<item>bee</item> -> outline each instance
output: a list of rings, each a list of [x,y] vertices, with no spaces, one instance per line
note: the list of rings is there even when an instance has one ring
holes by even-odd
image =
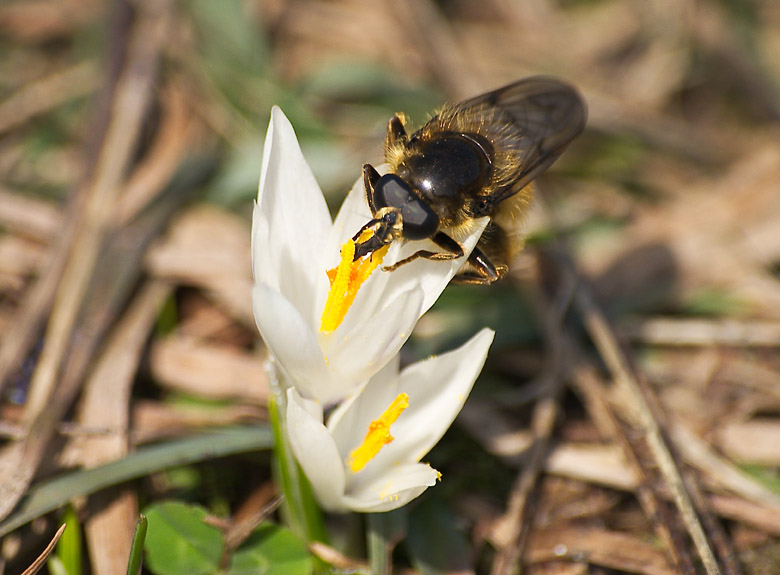
[[[489,284],[505,276],[512,258],[522,247],[521,222],[532,198],[532,180],[549,167],[584,129],[587,115],[585,102],[575,88],[555,78],[535,75],[457,104],[446,106],[424,126],[408,136],[403,115],[395,115],[388,123],[384,157],[390,170],[382,176],[369,163],[362,166],[366,198],[373,217],[355,236],[355,261],[396,240],[416,241],[430,239],[441,251],[422,249],[384,269],[391,271],[416,259],[449,260],[463,257],[464,249],[457,239],[467,236],[479,218],[490,217],[489,223],[464,265],[453,280],[460,283]]]

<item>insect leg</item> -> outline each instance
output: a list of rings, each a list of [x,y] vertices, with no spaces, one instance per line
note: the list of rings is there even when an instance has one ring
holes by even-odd
[[[475,271],[469,271],[457,274],[452,280],[454,283],[487,285],[501,278],[506,272],[505,265],[498,269],[479,247],[475,247],[469,256],[468,262]]]
[[[404,119],[396,113],[389,121],[386,139],[386,148],[390,148],[400,143],[405,144],[408,138],[404,125]]]
[[[369,164],[363,164],[363,173],[364,187],[366,195],[366,199],[372,214],[376,214],[376,209],[374,201],[374,189],[376,184],[381,177],[374,167]]]
[[[365,230],[370,228],[375,225],[381,223],[381,220],[375,219],[371,219],[359,229],[357,233],[352,237],[353,241],[357,241],[360,236]]]
[[[423,258],[436,261],[446,261],[456,259],[461,257],[465,254],[461,245],[449,236],[442,232],[437,232],[431,239],[439,246],[448,251],[447,253],[438,252],[434,252],[427,250],[420,250],[401,260],[389,266],[383,266],[383,271],[392,271],[403,265],[415,260],[419,258]]]

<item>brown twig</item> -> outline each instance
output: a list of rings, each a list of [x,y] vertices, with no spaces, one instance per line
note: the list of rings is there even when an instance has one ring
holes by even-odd
[[[659,482],[647,474],[652,472],[647,468],[647,462],[642,456],[646,451],[639,442],[629,440],[634,434],[617,415],[610,401],[606,385],[591,367],[578,360],[578,367],[572,374],[574,389],[578,391],[587,410],[603,436],[619,443],[635,479],[632,487],[647,516],[653,518],[653,527],[667,548],[682,573],[695,573],[693,561],[687,549],[679,535],[683,530],[676,516],[670,513],[665,504],[658,494]],[[582,353],[573,341],[569,340],[567,344],[568,353],[573,357],[581,357]]]
[[[714,524],[709,519],[704,507],[696,508],[689,487],[691,481],[685,481],[667,438],[659,422],[662,418],[649,389],[636,377],[606,320],[584,286],[580,286],[575,296],[575,303],[595,344],[612,375],[624,406],[621,416],[626,424],[633,428],[647,452],[641,454],[642,448],[637,444],[634,450],[639,456],[641,464],[645,456],[648,460],[642,464],[643,470],[658,469],[659,476],[668,487],[674,504],[682,519],[708,575],[724,573],[738,573],[736,565],[731,562],[731,553],[717,559],[708,540],[707,532],[702,524],[702,516],[710,527]],[[572,263],[561,253],[562,266],[572,267]],[[684,571],[694,573],[693,566],[687,566]],[[694,501],[704,504],[698,495]],[[678,560],[685,555],[678,554]]]
[[[368,572],[369,566],[367,562],[358,560],[347,556],[334,548],[317,541],[314,541],[309,544],[309,550],[316,556],[331,565],[335,567],[346,571],[358,573],[363,572]]]
[[[34,575],[39,572],[41,568],[45,565],[55,548],[55,547],[66,528],[64,523],[57,531],[50,542],[44,550],[35,560],[21,575]]]
[[[52,202],[30,198],[20,193],[14,193],[8,190],[0,188],[0,224],[5,229],[19,235],[40,241],[49,241],[60,228],[62,223],[58,208]]]
[[[80,443],[82,464],[88,468],[126,456],[129,447],[128,426],[132,386],[145,343],[159,313],[159,309],[171,291],[171,287],[161,282],[152,281],[144,286],[118,324],[85,387],[79,415],[79,422],[85,426],[110,428],[112,433],[97,437],[82,437]],[[89,498],[90,515],[84,526],[92,567],[97,573],[120,573],[125,566],[138,514],[136,495],[131,491],[126,489],[121,491],[105,490]]]
[[[705,319],[650,318],[621,324],[618,332],[633,340],[656,345],[685,346],[701,346],[722,345],[742,347],[760,346],[775,347],[780,345],[780,322],[755,320],[749,321],[734,319]]]
[[[533,412],[531,427],[534,438],[527,464],[519,474],[513,485],[502,524],[502,531],[506,532],[505,538],[496,555],[491,571],[492,575],[516,575],[522,571],[520,561],[530,529],[534,512],[534,499],[531,495],[543,469],[544,460],[547,454],[550,440],[558,414],[558,396],[562,387],[560,377],[551,376],[549,381],[550,385],[550,393],[538,401]]]
[[[441,14],[437,5],[429,0],[401,0],[390,3],[390,10],[401,20],[401,29],[409,32],[408,40],[418,45],[418,52],[425,57],[429,73],[445,88],[450,98],[461,99],[474,94],[484,88],[475,76],[476,72],[467,65],[462,53],[463,43],[457,40],[447,21]]]
[[[89,184],[82,222],[76,235],[71,253],[55,298],[55,304],[47,327],[44,346],[30,388],[30,392],[25,409],[25,419],[29,424],[40,414],[50,396],[64,357],[82,300],[88,288],[91,276],[110,223],[120,185],[141,129],[141,121],[151,100],[156,73],[156,61],[165,38],[167,23],[166,12],[159,2],[150,1],[143,5],[146,12],[139,21],[132,39],[128,63],[118,85],[110,123],[94,176]]]
[[[22,363],[34,344],[49,309],[67,260],[71,242],[77,226],[74,218],[66,220],[64,229],[41,266],[42,273],[24,295],[23,300],[15,312],[12,321],[14,326],[13,337],[4,336],[0,350],[0,391],[4,387],[13,371]]]
[[[0,135],[26,122],[33,117],[47,112],[52,109],[71,99],[82,97],[94,91],[97,85],[97,76],[93,62],[84,62],[62,71],[57,72],[22,88],[0,103]]]
[[[566,370],[566,360],[563,354],[561,324],[573,292],[574,281],[563,281],[560,290],[550,302],[543,294],[538,298],[543,301],[540,307],[541,322],[546,338],[548,348],[545,392],[534,407],[531,424],[533,442],[530,448],[529,460],[517,477],[511,491],[506,513],[502,519],[502,526],[506,534],[505,543],[499,548],[491,570],[492,575],[513,575],[521,573],[521,558],[532,523],[535,499],[531,496],[544,466],[544,460],[548,454],[550,441],[559,412],[559,397],[563,389],[563,377]]]
[[[44,346],[31,385],[23,421],[29,434],[25,439],[6,446],[0,455],[0,517],[6,516],[23,494],[42,458],[47,442],[59,419],[77,392],[81,379],[74,374],[67,386],[63,381],[57,389],[61,404],[53,405],[52,394],[73,336],[73,330],[109,227],[120,184],[130,161],[140,132],[141,121],[151,100],[156,74],[156,63],[162,46],[165,42],[171,4],[170,0],[149,0],[138,5],[139,17],[131,37],[127,63],[117,85],[111,118],[95,170],[87,185],[83,217],[78,227],[47,327]],[[84,351],[76,362],[82,370],[88,362],[90,349],[80,350],[77,346],[74,351]]]
[[[277,495],[273,483],[269,481],[255,489],[230,519],[222,527],[225,537],[225,541],[221,565],[226,569],[234,552],[248,538],[258,525],[268,518],[282,503],[282,497]]]
[[[181,87],[169,84],[164,91],[162,97],[163,117],[155,139],[145,156],[119,194],[114,214],[115,225],[120,226],[125,225],[156,197],[164,191],[165,187],[175,173],[188,149],[191,148],[194,129],[192,118],[185,93]]]

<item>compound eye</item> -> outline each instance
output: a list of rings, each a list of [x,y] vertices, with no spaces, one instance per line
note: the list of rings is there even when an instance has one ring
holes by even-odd
[[[373,201],[377,209],[388,207],[397,208],[401,213],[403,224],[403,237],[410,240],[417,240],[432,237],[438,228],[439,219],[436,213],[421,198],[414,194],[411,189],[401,178],[394,174],[386,174],[375,184]]]
[[[439,219],[436,213],[426,204],[417,197],[415,200],[406,204],[402,210],[403,224],[403,228],[402,233],[404,238],[411,240],[419,240],[432,237],[438,229]]]
[[[409,199],[413,195],[408,185],[399,177],[394,174],[386,174],[379,179],[374,186],[374,190],[373,201],[377,209],[388,207],[402,208]]]

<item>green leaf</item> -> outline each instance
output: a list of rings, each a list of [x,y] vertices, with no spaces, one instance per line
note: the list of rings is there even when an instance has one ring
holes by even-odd
[[[228,574],[233,575],[309,575],[313,569],[312,557],[303,542],[293,533],[288,529],[268,523],[264,523],[257,528],[238,551],[234,554]]]
[[[264,36],[264,30],[250,4],[241,0],[197,0],[184,3],[194,25],[199,71],[208,83],[210,93],[218,99],[220,108],[229,120],[228,130],[245,134],[254,131],[253,125],[265,115],[271,104],[279,100],[279,89],[269,72],[268,49]]]
[[[60,558],[55,555],[51,555],[46,564],[50,575],[69,575],[66,570]]]
[[[245,74],[264,74],[267,65],[268,51],[262,27],[255,25],[254,15],[249,12],[250,6],[240,0],[222,0],[215,2],[208,0],[197,0],[188,4],[189,9],[195,23],[198,36],[198,47],[211,61],[219,61],[238,70],[243,68]]]
[[[253,138],[248,138],[238,142],[228,150],[224,160],[209,188],[206,199],[219,205],[226,206],[233,206],[251,199],[257,195],[258,179],[263,152],[264,141],[262,136],[258,134]]]
[[[91,494],[100,489],[171,467],[211,459],[222,456],[271,448],[273,440],[271,430],[264,426],[245,426],[217,430],[201,435],[139,449],[125,458],[99,467],[67,474],[37,485],[31,488],[16,512],[0,524],[0,538],[35,518],[59,507],[74,497]]]
[[[127,575],[139,575],[143,556],[143,548],[145,543],[148,526],[148,519],[141,513],[137,522],[131,546],[128,563]]]
[[[60,560],[65,573],[69,575],[81,575],[83,562],[82,545],[81,526],[77,516],[72,506],[68,506],[63,517],[63,521],[66,525],[66,528],[59,540],[57,544],[56,555]]]
[[[221,531],[203,522],[208,513],[203,508],[179,502],[173,501],[152,505],[144,512],[148,521],[148,528],[145,545],[148,566],[157,575],[205,575],[217,572],[224,547],[224,539]]]
[[[172,333],[175,329],[179,321],[179,317],[176,300],[173,296],[169,296],[166,300],[162,308],[159,313],[156,328],[160,335],[167,335]]]
[[[399,110],[403,110],[412,121],[411,128],[420,127],[426,120],[431,111],[442,104],[443,96],[434,90],[405,80],[387,68],[379,66],[362,59],[348,56],[340,59],[333,59],[314,68],[302,80],[299,87],[300,95],[310,99],[357,104],[357,114],[362,110],[370,110],[375,122],[383,123]]]
[[[692,293],[688,299],[683,304],[682,313],[690,315],[694,315],[708,317],[719,317],[725,315],[736,315],[745,314],[749,307],[745,302],[740,300],[737,295],[724,289],[711,288],[704,288]]]

